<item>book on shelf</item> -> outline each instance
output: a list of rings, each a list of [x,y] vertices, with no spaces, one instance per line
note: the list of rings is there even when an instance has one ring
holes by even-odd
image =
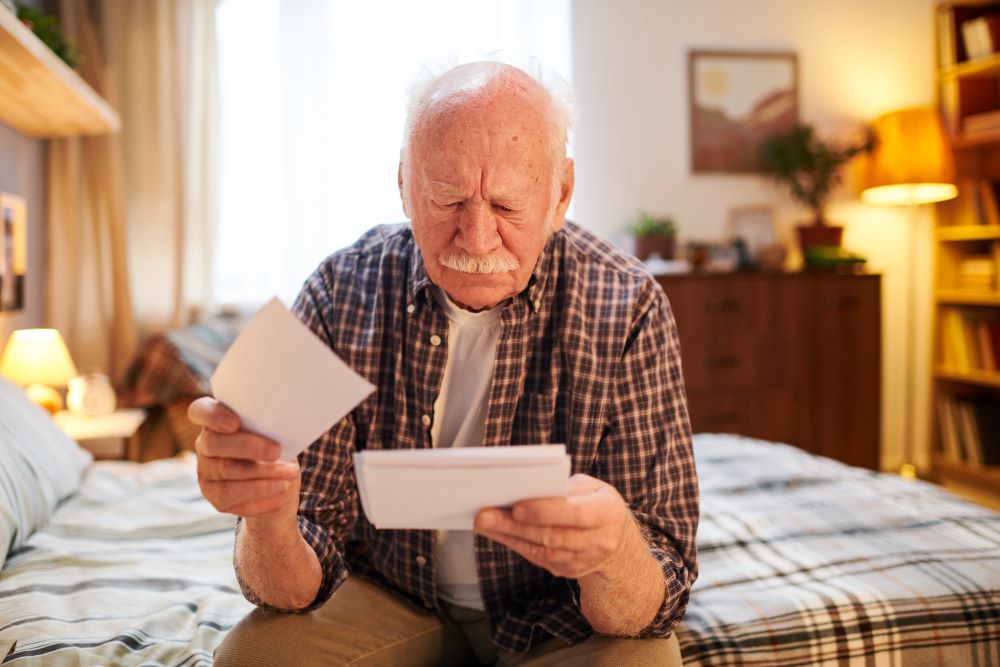
[[[997,266],[995,258],[991,255],[967,255],[958,261],[957,272],[957,288],[965,290],[978,291],[995,291],[997,284]]]
[[[975,134],[993,132],[1000,130],[1000,111],[989,111],[964,116],[962,120],[962,129],[965,134]]]
[[[1000,319],[991,314],[968,314],[957,308],[946,308],[941,313],[941,359],[944,366],[958,372],[977,370],[998,372],[1000,363]]]
[[[1000,466],[1000,403],[997,399],[984,396],[966,397],[943,396],[938,399],[939,421],[939,430],[943,453],[947,459],[979,466]]]
[[[961,438],[958,429],[955,400],[948,396],[943,396],[938,401],[940,434],[944,453],[947,459],[956,462],[965,461],[965,455],[961,448]]]
[[[994,54],[1000,42],[1000,17],[994,14],[988,14],[961,22],[961,30],[967,58],[971,60],[982,58]]]
[[[982,214],[982,222],[989,225],[1000,225],[1000,199],[998,196],[997,188],[998,184],[988,179],[980,179],[978,182],[978,192]]]

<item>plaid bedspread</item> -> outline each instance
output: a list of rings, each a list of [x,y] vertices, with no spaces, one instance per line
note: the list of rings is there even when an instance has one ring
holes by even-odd
[[[0,574],[0,660],[5,665],[83,666],[98,665],[194,667],[212,665],[212,652],[228,630],[252,608],[239,591],[232,566],[234,517],[217,513],[200,495],[195,475],[194,454],[145,464],[100,461],[89,469],[78,492],[59,507],[48,526],[32,535],[23,547],[10,555]]]
[[[702,497],[702,516],[698,535],[700,576],[693,588],[689,609],[677,633],[686,665],[1000,665],[1000,514],[959,499],[932,485],[850,467],[791,447],[730,436],[700,435],[694,440]]]
[[[701,481],[703,514],[699,530],[700,570],[687,613],[677,632],[686,665],[1000,665],[1000,514],[972,505],[932,486],[853,468],[790,447],[729,436],[697,435],[694,443]],[[233,520],[214,511],[198,492],[192,455],[145,464],[100,462],[89,471],[78,493],[59,506],[50,524],[10,556],[0,573],[0,658],[4,665],[210,665],[215,647],[250,607],[239,592],[232,569]]]

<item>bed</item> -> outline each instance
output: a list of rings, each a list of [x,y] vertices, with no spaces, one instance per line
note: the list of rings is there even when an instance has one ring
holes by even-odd
[[[933,486],[851,467],[784,445],[724,435],[701,434],[694,439],[701,484],[703,515],[699,532],[700,570],[688,612],[677,632],[686,665],[911,665],[1000,665],[1000,515],[964,501]],[[51,498],[61,497],[32,529],[16,528],[0,577],[0,655],[5,665],[210,665],[214,647],[251,606],[240,595],[232,570],[233,520],[214,511],[198,494],[193,454],[149,463],[91,462],[74,451],[72,442],[45,429],[43,413],[32,414],[36,429],[10,429],[21,416],[9,406],[14,395],[0,384],[0,456],[17,450],[10,437],[31,438],[32,447],[21,447],[23,457],[40,452],[46,462],[73,461],[60,493],[50,480],[37,485]],[[0,473],[0,497],[13,515],[10,480]],[[46,469],[36,463],[22,468],[41,474]],[[12,464],[8,459],[1,469],[9,479]]]

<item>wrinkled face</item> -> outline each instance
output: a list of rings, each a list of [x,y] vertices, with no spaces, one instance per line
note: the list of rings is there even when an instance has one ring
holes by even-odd
[[[429,111],[415,133],[406,163],[400,170],[401,196],[429,277],[459,305],[474,310],[489,308],[524,290],[550,233],[561,229],[573,187],[573,161],[560,158],[557,170],[547,143],[547,128],[537,106],[518,98],[496,96],[473,103]]]

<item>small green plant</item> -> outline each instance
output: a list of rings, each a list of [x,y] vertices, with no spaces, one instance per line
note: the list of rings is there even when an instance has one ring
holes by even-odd
[[[676,237],[677,231],[677,227],[675,222],[672,218],[663,216],[655,216],[645,213],[643,213],[638,220],[628,226],[627,230],[630,235],[635,237],[648,236],[660,236],[670,238]]]
[[[858,143],[841,146],[826,142],[819,138],[810,125],[798,125],[788,133],[774,136],[764,142],[761,149],[761,157],[765,168],[776,181],[789,187],[792,196],[813,211],[815,225],[825,225],[825,208],[831,194],[842,179],[842,168],[858,154],[869,152],[874,146],[874,135],[867,133],[864,140]]]
[[[17,18],[27,25],[38,38],[45,44],[61,59],[70,67],[75,69],[81,63],[81,57],[74,43],[62,34],[57,20],[54,16],[46,15],[30,6],[17,5]]]

